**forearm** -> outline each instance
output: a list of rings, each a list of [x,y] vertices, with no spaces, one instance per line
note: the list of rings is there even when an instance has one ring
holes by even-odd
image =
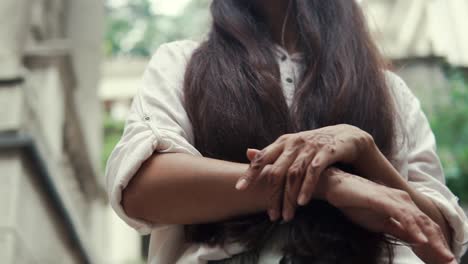
[[[141,168],[124,190],[122,202],[125,210],[131,216],[155,223],[162,224],[189,224],[213,222],[227,219],[235,216],[263,211],[267,208],[268,198],[267,192],[260,186],[255,186],[250,190],[242,192],[237,191],[234,187],[237,180],[248,169],[248,164],[236,163],[176,153],[153,155]]]
[[[433,203],[431,199],[413,188],[411,186],[399,173],[381,152],[376,147],[362,163],[364,165],[359,166],[358,170],[362,176],[371,180],[382,184],[386,186],[407,192],[418,207],[422,211],[436,223],[439,225],[448,243],[450,243],[451,239],[452,231],[447,221],[437,206]]]

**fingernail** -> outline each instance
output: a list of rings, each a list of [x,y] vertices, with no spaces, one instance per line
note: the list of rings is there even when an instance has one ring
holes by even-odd
[[[303,194],[301,194],[298,199],[298,204],[302,206],[306,205],[307,201],[307,197]]]
[[[246,179],[243,179],[239,180],[236,184],[235,188],[238,190],[242,190],[246,188],[248,184],[247,180]]]
[[[418,234],[419,240],[420,238],[421,243],[427,243],[429,242],[427,237],[422,233],[421,232]]]
[[[315,168],[319,167],[320,165],[320,160],[314,160],[312,163],[312,167]]]
[[[447,253],[446,251],[447,257],[447,261],[452,261],[456,258],[455,257],[450,250],[446,249]]]
[[[279,217],[279,215],[276,210],[270,209],[269,211],[268,209],[268,214],[270,218],[270,219],[272,222],[276,221]]]

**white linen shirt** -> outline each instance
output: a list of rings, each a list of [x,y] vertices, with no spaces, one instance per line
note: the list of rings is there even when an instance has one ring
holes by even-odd
[[[155,152],[175,152],[201,156],[200,152],[194,147],[194,138],[191,124],[183,105],[183,81],[186,65],[192,53],[198,46],[198,42],[185,40],[164,44],[156,51],[145,71],[138,91],[133,100],[131,111],[125,125],[124,133],[109,158],[106,169],[107,189],[111,206],[124,221],[142,234],[151,234],[148,262],[152,264],[201,264],[211,260],[223,259],[242,252],[242,245],[235,244],[213,247],[200,244],[186,244],[183,239],[183,227],[178,225],[168,226],[160,226],[130,217],[125,213],[121,204],[122,192],[143,162]],[[394,94],[404,127],[408,134],[407,143],[398,150],[395,165],[402,176],[417,190],[431,198],[446,218],[453,230],[453,239],[451,245],[456,257],[460,258],[466,249],[463,244],[468,239],[468,227],[465,214],[458,204],[458,200],[445,185],[444,175],[437,155],[435,139],[418,100],[399,77],[390,72],[386,72],[387,81]],[[299,54],[290,55],[278,45],[276,56],[279,63],[284,94],[289,106],[292,99],[296,82],[299,78],[302,64]],[[395,248],[395,264],[424,263],[407,247],[402,245]],[[261,263],[278,263],[279,256],[272,254],[261,259]]]

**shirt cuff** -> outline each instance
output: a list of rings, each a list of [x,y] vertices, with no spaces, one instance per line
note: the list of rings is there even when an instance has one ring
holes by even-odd
[[[431,199],[438,208],[443,215],[447,222],[450,226],[452,231],[452,240],[450,244],[453,253],[459,261],[463,255],[466,251],[466,247],[465,243],[468,237],[468,226],[467,219],[465,213],[458,203],[458,198],[453,195],[449,198],[444,196],[440,193],[432,189],[415,182],[410,182],[411,185],[417,190],[425,195]]]
[[[111,205],[119,217],[141,234],[144,235],[150,234],[153,229],[165,226],[151,223],[142,220],[129,217],[125,212],[121,203],[123,191],[144,162],[156,151],[165,153],[170,152],[185,153],[195,155],[200,155],[197,150],[193,147],[181,136],[176,133],[162,129],[157,131],[154,128],[141,131],[137,134],[132,136],[130,140],[118,144],[108,161],[108,166],[111,170],[106,173],[110,179],[108,186],[109,199]]]

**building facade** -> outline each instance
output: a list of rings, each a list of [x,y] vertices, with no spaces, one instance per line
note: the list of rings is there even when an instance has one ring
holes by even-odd
[[[468,1],[464,0],[360,0],[361,4],[367,16],[372,32],[384,55],[392,61],[397,72],[408,84],[410,88],[414,90],[420,99],[427,104],[427,109],[430,110],[431,105],[443,104],[450,87],[443,67],[453,67],[468,73],[468,36],[465,32],[468,27]]]
[[[108,229],[108,213],[101,162],[101,107],[97,97],[104,18],[104,0],[1,0],[0,5],[0,95],[0,210],[0,261],[7,264],[40,263],[111,263],[106,260]]]

